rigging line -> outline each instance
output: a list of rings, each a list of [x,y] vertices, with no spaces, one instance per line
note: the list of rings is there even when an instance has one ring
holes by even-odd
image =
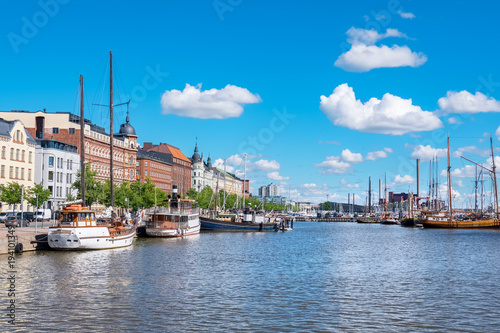
[[[73,110],[73,114],[77,115],[76,109],[77,111],[78,96],[80,95],[79,82],[77,87],[76,91],[77,90],[76,94],[75,99]],[[79,75],[77,72],[78,76],[79,78]]]

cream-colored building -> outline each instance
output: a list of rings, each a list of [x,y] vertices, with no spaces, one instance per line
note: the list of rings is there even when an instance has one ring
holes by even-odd
[[[36,143],[21,121],[17,120],[9,121],[0,118],[0,184],[6,185],[12,182],[18,183],[26,188],[31,188],[34,184],[35,156],[35,149]],[[1,207],[2,211],[21,209],[19,204],[15,207],[10,207],[6,204],[2,202]],[[26,211],[28,208],[25,201],[22,209]]]

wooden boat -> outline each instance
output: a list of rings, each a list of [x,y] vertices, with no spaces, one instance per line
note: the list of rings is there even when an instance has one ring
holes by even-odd
[[[489,171],[493,181],[496,207],[496,212],[494,216],[489,216],[482,214],[470,214],[461,219],[457,219],[454,215],[452,206],[451,187],[451,175],[450,158],[449,137],[447,146],[448,150],[448,180],[449,210],[446,214],[442,213],[441,214],[429,213],[422,211],[423,215],[420,221],[424,228],[500,228],[500,224],[498,210],[498,200],[495,164],[493,149],[492,139],[490,136],[491,148],[491,153],[493,166],[492,170],[485,167],[472,161],[471,162]]]
[[[147,235],[153,237],[179,237],[199,234],[200,230],[199,208],[197,206],[196,202],[192,200],[177,200],[176,195],[174,195],[174,199],[169,201],[168,207],[153,208],[146,210],[146,215],[150,217],[146,223],[145,231]],[[176,194],[176,188],[173,192]]]
[[[278,230],[278,223],[274,221],[272,222],[268,220],[262,212],[255,212],[248,209],[243,212],[242,216],[232,213],[223,213],[213,214],[210,216],[200,216],[201,230],[214,231],[268,231],[273,231]]]
[[[393,224],[391,225],[399,224],[399,221],[389,214],[388,214],[384,216],[380,222],[382,224],[388,224],[386,225]]]
[[[118,219],[102,223],[98,223],[95,212],[84,206],[78,205],[68,205],[60,211],[60,215],[57,226],[49,227],[48,236],[48,244],[52,249],[61,250],[91,250],[106,249],[130,246],[136,233],[137,221],[133,223],[129,221]]]

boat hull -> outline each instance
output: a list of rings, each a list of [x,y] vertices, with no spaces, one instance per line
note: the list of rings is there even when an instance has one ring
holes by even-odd
[[[199,234],[200,230],[200,224],[197,225],[192,227],[184,228],[178,228],[174,229],[168,228],[146,228],[146,234],[151,237],[180,237],[194,235]]]
[[[132,230],[123,234],[115,236],[110,236],[109,232],[107,227],[92,227],[88,228],[50,228],[48,234],[48,243],[51,248],[57,250],[92,250],[109,249],[130,246],[133,242],[136,232],[135,228]]]
[[[427,220],[423,219],[420,221],[424,228],[453,228],[457,229],[464,228],[462,229],[475,228],[500,228],[500,221],[496,220],[483,220],[461,221],[445,221]]]
[[[201,230],[214,231],[245,231],[250,232],[269,231],[273,231],[277,230],[277,223],[256,223],[242,222],[222,221],[204,217],[200,217],[201,226]]]

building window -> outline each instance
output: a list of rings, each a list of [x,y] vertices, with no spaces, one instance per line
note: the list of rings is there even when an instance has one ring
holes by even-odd
[[[136,161],[136,166],[139,167],[140,165],[139,161]]]
[[[28,162],[31,163],[32,163],[32,154],[31,150],[28,154]]]
[[[133,164],[133,156],[131,156],[130,159],[130,164]]]
[[[48,174],[48,179],[49,181],[53,181],[53,171],[49,171]]]
[[[49,166],[52,166],[50,167],[54,166],[54,158],[53,156],[49,156],[49,158],[48,162]]]
[[[130,173],[130,178],[133,178],[134,174],[133,170],[131,168]]]
[[[24,168],[21,168],[21,179],[24,179]]]
[[[16,167],[15,170],[15,178],[18,179],[19,177],[19,167]]]
[[[28,169],[28,180],[31,180],[31,169]]]
[[[145,174],[146,177],[148,175],[148,171],[146,169]]]
[[[11,148],[10,151],[10,159],[13,160],[14,158],[14,148]]]
[[[13,178],[13,168],[11,165],[9,168],[9,178]]]
[[[53,129],[53,134],[59,134],[59,128],[55,127]]]
[[[51,194],[53,194],[53,186],[48,186],[49,191],[50,189]]]
[[[75,129],[73,128],[69,128],[69,134],[73,134],[71,135],[75,134]]]
[[[19,159],[20,155],[19,156],[20,150],[18,149],[16,149],[16,160],[21,160]]]
[[[5,159],[6,157],[6,147],[4,146],[2,146],[1,157],[1,158]]]
[[[5,178],[5,165],[1,165],[0,173],[0,177],[3,178]]]
[[[25,150],[22,150],[21,155],[21,159],[24,163],[25,159]]]
[[[147,167],[148,166],[148,162],[146,160],[145,162],[145,166]]]

